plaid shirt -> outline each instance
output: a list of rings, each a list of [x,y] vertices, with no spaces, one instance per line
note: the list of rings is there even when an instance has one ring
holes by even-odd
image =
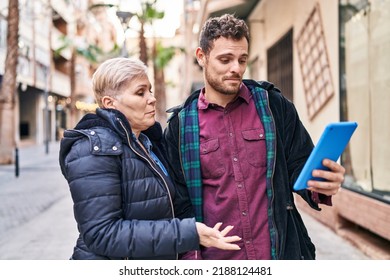
[[[200,164],[200,149],[197,99],[194,99],[189,105],[179,112],[180,132],[180,148],[183,170],[190,197],[194,208],[196,220],[203,221],[203,207],[202,180]],[[272,189],[272,179],[274,170],[276,146],[275,135],[276,130],[269,104],[267,91],[262,88],[257,86],[249,85],[248,87],[253,96],[258,114],[264,126],[267,152],[267,173],[266,177],[267,195],[269,201],[271,201],[273,192]],[[271,255],[274,260],[276,254],[276,245],[275,228],[272,222],[272,210],[270,206],[268,209],[268,215],[271,243]]]

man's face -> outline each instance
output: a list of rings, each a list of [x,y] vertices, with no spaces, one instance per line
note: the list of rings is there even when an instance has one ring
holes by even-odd
[[[214,41],[213,47],[207,56],[200,50],[197,51],[197,56],[204,70],[205,82],[208,89],[224,95],[234,95],[238,93],[247,64],[248,58],[248,43],[245,37],[237,41],[235,40],[221,37]]]

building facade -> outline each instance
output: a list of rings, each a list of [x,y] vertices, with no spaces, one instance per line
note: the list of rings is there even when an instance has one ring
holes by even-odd
[[[91,76],[97,64],[88,59],[95,46],[106,53],[116,45],[116,31],[108,17],[107,8],[103,7],[92,8],[95,2],[90,0],[77,1],[55,0],[33,0],[31,1],[19,1],[20,20],[19,25],[19,55],[17,75],[16,110],[16,146],[28,144],[37,145],[61,139],[63,130],[71,127],[86,113],[94,110],[96,106],[91,86]],[[0,5],[0,77],[4,72],[4,64],[6,53],[7,11],[8,1],[2,1]]]

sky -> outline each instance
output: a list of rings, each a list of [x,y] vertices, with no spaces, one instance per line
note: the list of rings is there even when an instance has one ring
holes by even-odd
[[[153,36],[153,31],[154,31],[157,36],[166,37],[173,37],[176,29],[180,26],[180,17],[183,11],[183,0],[157,0],[157,8],[160,10],[165,12],[165,16],[160,22],[156,22],[154,26],[154,30],[150,28],[145,29],[145,37]],[[141,8],[140,4],[141,0],[116,0],[121,10],[135,13],[140,12]],[[130,22],[130,29],[125,36],[137,37],[138,35],[137,31],[139,27],[139,23],[138,23],[136,18],[132,18]],[[113,3],[113,0],[108,2]]]

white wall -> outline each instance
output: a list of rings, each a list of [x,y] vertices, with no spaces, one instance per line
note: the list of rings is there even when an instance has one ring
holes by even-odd
[[[262,0],[254,10],[249,19],[249,24],[251,32],[250,59],[251,60],[258,56],[260,60],[258,69],[259,77],[252,77],[256,79],[267,79],[266,75],[267,71],[266,51],[284,35],[288,30],[293,29],[293,49],[294,103],[300,115],[302,121],[312,136],[315,143],[316,143],[323,129],[328,122],[339,121],[339,96],[338,75],[339,71],[338,63],[339,59],[338,54],[339,50],[338,41],[338,0],[323,0],[319,1],[311,0]],[[334,94],[330,100],[314,119],[310,120],[308,115],[300,67],[296,45],[296,39],[315,6],[317,2],[319,3],[327,49],[332,78],[333,82]]]

